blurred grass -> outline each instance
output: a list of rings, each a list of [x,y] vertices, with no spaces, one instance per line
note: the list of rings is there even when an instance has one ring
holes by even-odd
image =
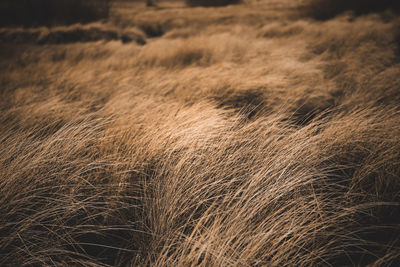
[[[347,11],[351,11],[358,15],[370,13],[375,12],[379,12],[384,11],[388,9],[395,11],[400,11],[400,1],[396,0],[311,0],[309,5],[307,9],[307,15],[319,20],[324,20],[332,18],[341,13]]]
[[[0,26],[37,26],[66,25],[81,22],[83,23],[108,18],[110,7],[110,0],[44,0],[2,0],[0,3]]]
[[[187,5],[192,6],[224,6],[233,4],[237,4],[243,1],[239,0],[186,0]]]

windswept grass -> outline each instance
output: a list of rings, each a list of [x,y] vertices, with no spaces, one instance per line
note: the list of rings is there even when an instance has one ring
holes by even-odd
[[[235,61],[240,61],[246,53],[246,43],[236,37],[233,37],[227,34],[216,34],[211,36],[213,38],[203,36],[188,38],[184,40],[160,40],[159,42],[155,42],[145,47],[138,56],[138,60],[140,64],[154,66],[162,66],[170,68],[183,67],[191,65],[205,66],[219,62],[232,60]]]
[[[9,266],[361,266],[397,266],[400,262],[400,102],[399,20],[396,16],[386,17],[380,13],[361,16],[346,14],[324,21],[305,19],[300,10],[298,14],[276,2],[236,6],[213,8],[187,8],[176,3],[159,3],[159,7],[146,9],[142,3],[116,3],[109,24],[31,29],[3,28],[0,33],[34,32],[89,29],[83,36],[90,39],[92,27],[106,32],[111,27],[119,38],[104,38],[102,42],[44,42],[31,41],[0,43],[0,171],[0,266]],[[123,44],[123,34],[147,35],[146,44]],[[162,25],[162,34],[157,37],[144,31],[141,25]]]

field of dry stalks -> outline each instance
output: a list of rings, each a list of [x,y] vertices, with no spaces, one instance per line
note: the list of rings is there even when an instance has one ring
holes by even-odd
[[[187,7],[181,2],[159,2],[156,7],[145,7],[144,3],[117,2],[113,4],[110,19],[84,25],[30,28],[0,27],[0,266],[358,266],[396,266],[400,259],[400,18],[390,11],[358,15],[348,12],[326,20],[312,19],[303,1],[264,0],[223,7]]]

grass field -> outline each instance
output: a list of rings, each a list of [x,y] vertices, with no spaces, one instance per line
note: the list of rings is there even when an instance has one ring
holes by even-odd
[[[367,266],[399,266],[400,259],[400,19],[394,10],[382,8],[359,12],[353,7],[343,13],[318,17],[314,6],[303,0],[262,0],[221,7],[188,7],[180,1],[160,1],[153,7],[146,7],[144,2],[117,1],[112,3],[109,18],[87,24],[28,27],[0,27],[0,266]]]

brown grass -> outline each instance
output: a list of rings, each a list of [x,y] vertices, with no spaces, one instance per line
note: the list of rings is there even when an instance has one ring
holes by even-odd
[[[134,27],[129,27],[125,29],[120,29],[106,24],[98,23],[91,23],[86,25],[76,24],[69,26],[59,26],[48,28],[49,27],[31,28],[8,28],[0,29],[0,37],[2,43],[13,44],[37,44],[41,45],[50,44],[62,44],[82,42],[90,42],[103,41],[120,40],[124,43],[136,42],[138,44],[142,45],[146,44],[146,36],[141,30]]]
[[[105,31],[111,26],[117,32],[139,32],[140,25],[162,25],[164,35],[147,39],[145,46],[133,42],[127,45],[117,39],[106,39],[102,42],[12,43],[0,42],[0,266],[260,266],[397,266],[400,262],[400,169],[399,18],[373,14],[362,16],[344,15],[325,21],[308,19],[277,1],[218,8],[187,8],[179,2],[158,3],[158,9],[145,7],[143,3],[115,3],[109,24],[94,24]],[[42,28],[19,31],[46,31]],[[18,30],[5,27],[1,32]]]

